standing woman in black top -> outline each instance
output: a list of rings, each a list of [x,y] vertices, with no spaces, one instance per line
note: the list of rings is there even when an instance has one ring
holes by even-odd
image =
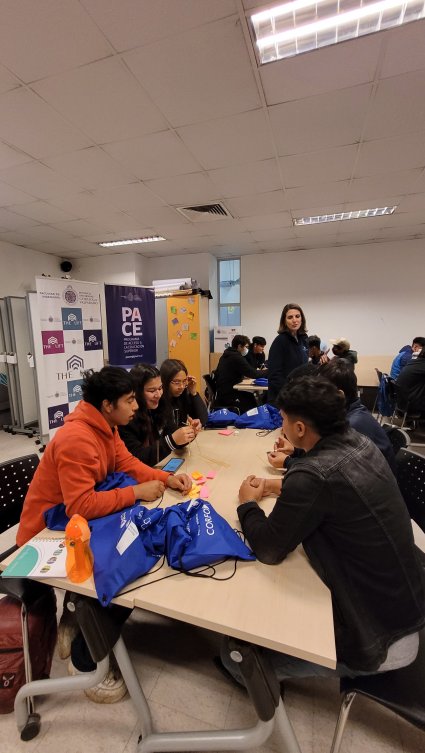
[[[147,364],[139,364],[132,368],[130,373],[133,378],[138,408],[132,421],[125,426],[119,426],[119,433],[127,448],[133,455],[148,465],[152,466],[158,463],[172,451],[183,447],[194,439],[196,434],[194,429],[189,426],[178,428],[167,425],[166,417],[162,399],[163,389],[159,370],[154,366]]]
[[[283,308],[277,336],[270,347],[268,361],[268,401],[274,404],[280,390],[284,385],[290,372],[295,368],[308,362],[308,340],[305,316],[300,306],[294,303],[289,303]]]
[[[167,359],[161,364],[160,371],[163,388],[163,401],[167,424],[177,428],[185,424],[190,424],[197,434],[208,421],[208,412],[204,401],[197,391],[196,379],[188,374],[187,368],[183,362],[177,359]]]

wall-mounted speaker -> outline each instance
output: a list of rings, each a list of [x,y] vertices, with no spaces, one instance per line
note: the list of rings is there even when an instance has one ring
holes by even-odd
[[[67,260],[60,262],[60,268],[63,272],[67,273],[71,271],[72,269],[72,263],[69,261],[65,261]]]

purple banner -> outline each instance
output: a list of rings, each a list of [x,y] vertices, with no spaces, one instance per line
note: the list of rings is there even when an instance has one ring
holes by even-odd
[[[109,356],[109,361],[111,365],[129,368],[140,362],[156,364],[155,304],[154,289],[127,286],[105,285],[105,293],[107,324]]]

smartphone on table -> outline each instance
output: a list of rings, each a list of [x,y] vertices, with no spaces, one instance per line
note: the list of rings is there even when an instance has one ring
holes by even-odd
[[[185,461],[184,462],[184,458],[171,458],[162,468],[161,470],[171,473],[176,473],[177,471]]]

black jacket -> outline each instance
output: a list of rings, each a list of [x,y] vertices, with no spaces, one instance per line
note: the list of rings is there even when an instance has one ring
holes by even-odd
[[[361,402],[359,398],[347,406],[347,417],[350,427],[370,438],[382,453],[386,459],[395,476],[396,474],[396,464],[395,457],[392,445],[388,436],[382,427],[366,407]]]
[[[278,393],[285,383],[289,374],[292,370],[308,361],[308,339],[307,335],[301,334],[296,338],[288,332],[285,331],[277,335],[270,347],[268,359],[268,402],[275,403]]]
[[[199,394],[191,395],[187,387],[180,396],[171,399],[170,403],[166,403],[166,422],[168,427],[172,428],[173,431],[185,424],[186,424],[189,415],[193,419],[199,419],[204,426],[208,419],[208,411],[205,402]]]
[[[418,358],[408,362],[399,375],[396,382],[397,398],[397,407],[403,410],[409,409],[409,411],[416,411],[425,412],[425,358]]]
[[[293,464],[283,479],[281,493],[268,519],[256,502],[248,502],[237,508],[243,531],[259,560],[271,565],[280,562],[301,543],[312,565],[331,590],[333,608],[337,658],[353,670],[374,672],[385,659],[389,646],[403,636],[416,632],[425,624],[425,588],[424,575],[414,543],[410,519],[396,482],[382,454],[367,437],[349,428],[344,434],[323,438],[303,457]]]
[[[267,369],[263,367],[265,367],[265,360],[266,360],[264,352],[260,353],[254,353],[252,349],[249,346],[247,355],[245,357],[246,360],[252,368],[257,369],[261,369],[262,374],[261,375],[265,377],[267,376]]]
[[[216,369],[216,383],[217,389],[216,400],[216,404],[224,407],[234,405],[236,400],[240,398],[240,393],[232,388],[234,385],[242,381],[243,377],[249,377],[254,379],[259,376],[259,372],[250,365],[244,356],[236,349],[230,347],[223,352]]]
[[[164,426],[164,416],[159,410],[149,411],[145,414],[138,410],[130,423],[124,426],[119,426],[118,431],[127,448],[133,455],[146,464],[150,466],[154,466],[170,453],[174,449],[178,449],[178,447],[173,441],[171,437],[172,429]]]

